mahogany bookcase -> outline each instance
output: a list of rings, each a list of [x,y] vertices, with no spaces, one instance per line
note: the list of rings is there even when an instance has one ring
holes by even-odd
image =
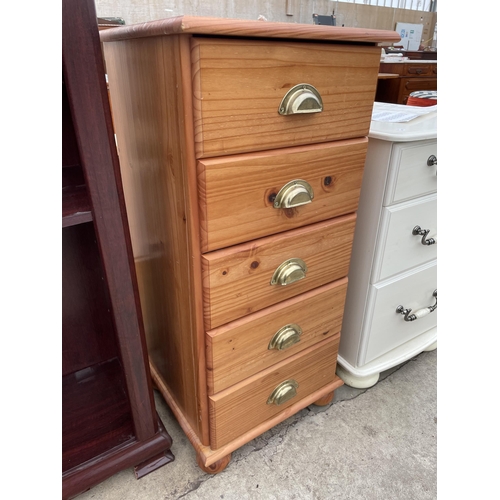
[[[118,157],[114,137],[94,0],[63,0],[62,7],[62,434],[62,495],[64,499],[72,498],[121,470],[134,466],[137,479],[173,460],[170,450],[172,440],[159,418],[155,409],[144,334],[144,330],[123,196]]]

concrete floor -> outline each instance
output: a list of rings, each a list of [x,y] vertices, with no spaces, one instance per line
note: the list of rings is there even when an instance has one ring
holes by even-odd
[[[371,388],[360,390],[344,386],[336,390],[334,401],[326,407],[308,407],[233,453],[231,461],[224,471],[216,475],[205,474],[197,466],[193,449],[159,394],[155,392],[157,411],[173,440],[172,450],[176,460],[136,481],[132,468],[121,472],[77,497],[78,500],[209,500],[213,499],[236,500],[252,499],[279,500],[321,500],[326,499],[345,500],[424,500],[437,499],[437,350],[422,353],[411,360],[382,374],[379,382]]]

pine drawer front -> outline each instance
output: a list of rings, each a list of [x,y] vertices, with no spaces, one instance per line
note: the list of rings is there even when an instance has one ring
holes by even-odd
[[[244,40],[195,37],[192,41],[193,104],[194,108],[195,144],[197,158],[231,154],[366,136],[369,130],[380,57],[380,47],[371,46],[255,40]],[[299,84],[312,85],[319,93],[324,108],[321,112],[279,115],[280,104],[288,91]]]
[[[221,250],[202,255],[202,265],[205,329],[209,330],[317,287],[347,276],[349,267],[356,217],[354,213],[322,222]],[[282,277],[287,283],[287,276],[294,281],[284,285],[280,284]],[[278,284],[271,284],[273,277],[278,275],[279,280]],[[296,267],[304,268],[304,263],[307,269],[303,272]]]
[[[276,415],[298,401],[331,382],[335,379],[336,362],[340,336],[335,336],[312,347],[237,384],[226,390],[209,397],[210,423],[210,444],[213,450],[225,445],[234,439]],[[278,405],[274,402],[267,403],[276,387],[288,381],[294,381],[298,386],[290,390],[289,395],[296,395]]]
[[[435,327],[437,323],[437,309],[425,316],[414,321],[405,321],[404,316],[395,311],[400,305],[405,308],[411,308],[413,313],[421,309],[434,305],[436,300],[433,296],[433,292],[437,289],[437,261],[433,261],[402,275],[398,275],[397,280],[387,280],[371,287],[368,302],[369,313],[372,317],[371,330],[368,343],[365,347],[366,353],[359,362],[359,366],[367,363],[419,335]]]
[[[280,303],[211,331],[207,333],[207,378],[210,395],[219,392],[251,376],[308,348],[325,339],[340,333],[347,286],[347,277]]]
[[[299,227],[356,211],[358,204],[368,140],[363,138],[306,147],[299,147],[213,159],[201,160],[198,164],[198,180],[202,252],[210,251]]]
[[[437,195],[433,194],[382,209],[381,231],[376,257],[375,256],[371,282],[375,283],[401,272],[433,260],[437,258]],[[422,230],[430,230],[423,241],[435,241],[436,243],[428,245],[422,243],[423,235],[413,234],[413,230],[418,226]]]
[[[433,157],[437,159],[437,140],[431,140],[429,141],[420,141],[405,143],[398,143],[393,146],[391,157],[391,162],[385,198],[384,202],[384,206],[436,192],[437,188],[437,165],[428,165],[433,162]]]

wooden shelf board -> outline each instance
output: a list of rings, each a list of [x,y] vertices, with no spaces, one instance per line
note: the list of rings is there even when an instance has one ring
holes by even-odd
[[[64,472],[77,466],[135,438],[130,406],[120,363],[116,357],[108,361],[83,369],[63,377],[62,382],[63,422],[62,463]]]
[[[62,189],[62,227],[67,227],[76,224],[92,221],[93,217],[91,211],[90,202],[85,184],[78,186],[67,186]]]

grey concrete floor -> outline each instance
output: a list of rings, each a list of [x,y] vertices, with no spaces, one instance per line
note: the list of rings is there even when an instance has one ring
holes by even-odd
[[[326,499],[345,500],[424,500],[437,498],[437,350],[423,353],[401,365],[383,373],[376,386],[361,390],[343,386],[336,391],[334,401],[326,407],[310,406],[234,452],[231,461],[224,471],[216,475],[205,474],[196,466],[195,452],[160,395],[155,392],[157,410],[173,441],[172,450],[176,460],[136,481],[132,469],[124,470],[77,497],[78,500],[209,500],[213,499],[236,500],[250,499],[281,500],[321,500]]]

